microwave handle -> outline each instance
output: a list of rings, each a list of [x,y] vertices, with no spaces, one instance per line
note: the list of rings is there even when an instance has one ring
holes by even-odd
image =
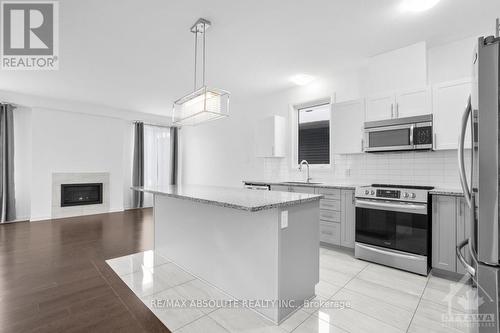
[[[410,146],[414,146],[414,130],[415,126],[413,123],[410,128]]]

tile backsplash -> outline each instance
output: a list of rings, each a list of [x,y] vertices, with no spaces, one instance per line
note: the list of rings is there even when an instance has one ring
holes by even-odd
[[[368,153],[348,155],[338,155],[334,157],[333,164],[330,168],[319,168],[311,167],[310,175],[314,181],[323,182],[358,184],[385,183],[395,184],[426,185],[449,188],[460,188],[458,171],[457,150],[442,150],[444,151],[420,152],[397,152],[372,154]],[[305,176],[305,169],[301,172],[292,168],[289,158],[279,159],[267,158],[262,160],[262,164],[265,179],[294,180],[303,180]],[[465,151],[466,165],[470,164],[470,151]]]

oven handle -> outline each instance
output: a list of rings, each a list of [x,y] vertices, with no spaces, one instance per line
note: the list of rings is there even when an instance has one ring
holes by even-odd
[[[388,250],[377,249],[377,248],[365,246],[363,244],[357,243],[356,244],[357,246],[363,248],[363,249],[379,253],[387,255],[389,252],[391,256],[395,256],[407,259],[416,260],[422,260],[422,259],[414,255],[399,253],[394,251]]]
[[[391,210],[395,211],[412,213],[421,214],[427,214],[427,204],[403,204],[399,203],[379,202],[367,200],[360,199],[356,199],[356,208],[363,208],[383,210]]]

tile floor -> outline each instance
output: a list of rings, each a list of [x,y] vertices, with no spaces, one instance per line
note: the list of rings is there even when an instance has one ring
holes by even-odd
[[[106,261],[111,267],[132,290],[170,330],[177,332],[347,332],[353,333],[362,332],[475,332],[476,329],[467,327],[467,323],[454,322],[450,323],[445,321],[449,314],[454,314],[456,319],[468,313],[468,302],[475,297],[475,289],[465,284],[433,276],[425,277],[355,259],[351,254],[338,250],[320,248],[320,281],[316,287],[316,307],[312,306],[300,309],[278,326],[273,324],[251,310],[244,308],[234,309],[219,306],[214,301],[231,300],[228,296],[184,271],[174,264],[150,251],[113,259]],[[187,307],[175,308],[162,306],[161,300],[200,300],[208,303],[209,307]],[[321,301],[326,302],[328,306],[321,306]]]

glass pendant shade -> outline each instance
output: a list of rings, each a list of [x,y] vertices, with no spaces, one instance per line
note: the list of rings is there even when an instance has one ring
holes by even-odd
[[[172,121],[174,126],[191,126],[229,116],[229,101],[230,93],[224,90],[215,88],[210,88],[205,85],[205,40],[207,29],[211,26],[211,22],[203,18],[199,18],[191,28],[190,31],[195,34],[194,88],[193,92],[180,98],[173,103]],[[202,80],[203,84],[201,88],[197,89],[197,80],[198,42],[200,36],[202,39]]]
[[[205,86],[175,101],[173,105],[173,117],[172,121],[175,126],[192,126],[201,123],[222,118],[229,115],[229,92],[222,90]]]

